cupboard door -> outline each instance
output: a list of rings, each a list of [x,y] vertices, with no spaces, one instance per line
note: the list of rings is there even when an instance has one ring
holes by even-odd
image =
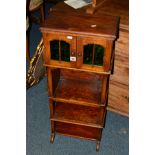
[[[72,67],[76,65],[76,38],[75,36],[65,35],[54,33],[46,34],[46,37],[45,35],[47,42],[45,45],[45,58],[47,54],[48,56],[48,61],[44,61],[48,64],[51,65],[58,67]]]
[[[96,37],[98,38],[92,37],[77,37],[77,67],[79,68],[91,70],[97,71],[101,72],[104,71],[104,65],[105,67],[107,63],[109,63],[105,57],[108,54],[105,54],[110,52],[107,50],[112,50],[110,49],[106,50],[107,45],[107,41],[102,38]]]

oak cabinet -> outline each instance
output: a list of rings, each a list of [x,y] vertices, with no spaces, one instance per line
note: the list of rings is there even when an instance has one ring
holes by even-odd
[[[52,8],[53,11],[58,12],[62,11],[62,14],[76,15],[89,17],[96,18],[102,17],[104,15],[119,16],[120,18],[119,31],[119,37],[115,43],[115,56],[114,73],[110,78],[110,85],[109,96],[108,109],[111,111],[127,116],[129,115],[129,0],[105,0],[107,1],[102,0],[103,4],[102,6],[98,8],[96,7],[92,8],[92,4],[85,7],[76,10],[69,6],[64,4],[63,2],[58,4],[57,5],[57,6]],[[86,13],[87,8],[89,10],[93,9],[95,12],[91,15]],[[83,23],[78,20],[78,24],[79,23],[85,27]],[[91,25],[94,25],[93,21]],[[90,27],[89,30],[91,31]],[[101,0],[99,0],[100,3]],[[109,24],[112,25],[114,24]]]
[[[92,140],[96,140],[96,150],[98,151],[105,122],[106,110],[108,102],[109,82],[110,74],[113,73],[115,52],[115,41],[117,38],[119,23],[119,17],[103,16],[98,18],[94,18],[90,16],[83,16],[68,14],[63,15],[62,11],[51,11],[48,18],[45,21],[41,28],[45,47],[44,58],[44,62],[47,69],[48,88],[51,126],[51,137],[50,141],[54,143],[54,138],[57,133],[78,138],[83,138]],[[73,21],[78,21],[78,23],[74,23]]]

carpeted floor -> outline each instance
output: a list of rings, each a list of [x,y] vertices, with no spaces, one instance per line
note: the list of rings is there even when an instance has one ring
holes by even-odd
[[[128,129],[129,125],[129,121],[128,118],[119,115],[108,111],[107,115],[105,129],[103,129],[103,133],[99,152],[96,152],[96,141],[91,141],[79,139],[72,138],[58,135],[56,135],[55,139],[54,144],[49,143],[50,133],[50,128],[48,100],[47,88],[46,84],[47,80],[45,77],[39,84],[27,90],[27,146],[27,155],[88,155],[86,154],[92,155],[96,154],[101,155],[101,154],[108,155],[128,155],[129,147],[128,149],[129,137],[128,139],[129,133]]]
[[[106,123],[105,128],[103,131],[101,143],[99,152],[96,152],[96,141],[91,141],[56,135],[55,139],[54,144],[49,143],[50,133],[49,108],[48,98],[47,91],[47,85],[46,87],[47,80],[45,77],[40,83],[33,87],[27,90],[27,95],[26,93],[27,100],[26,104],[27,104],[26,114],[27,120],[26,119],[27,130],[26,134],[27,138],[27,155],[88,155],[86,154],[93,155],[95,154],[100,155],[129,155],[129,130],[128,132],[129,125],[129,121],[128,117],[124,117],[114,113],[110,112],[107,113]],[[33,24],[30,30],[30,52],[31,56],[33,55],[42,35],[39,30],[39,25]],[[49,4],[46,7],[46,9],[50,7]]]

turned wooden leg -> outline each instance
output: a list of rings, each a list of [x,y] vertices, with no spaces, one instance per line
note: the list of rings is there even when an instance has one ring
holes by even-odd
[[[99,151],[100,145],[100,141],[96,141],[96,151]]]
[[[55,133],[52,133],[50,139],[50,143],[53,143],[55,138]]]

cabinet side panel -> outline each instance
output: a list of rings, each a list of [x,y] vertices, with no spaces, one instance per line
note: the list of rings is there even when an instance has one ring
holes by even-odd
[[[44,33],[43,34],[43,40],[45,48],[44,53],[44,61],[47,65],[49,63],[50,59],[50,51],[48,38],[48,34]]]
[[[105,71],[109,71],[111,66],[111,61],[113,46],[113,41],[107,41],[106,46],[104,57],[103,60],[104,58],[103,63],[104,61],[104,67]]]

